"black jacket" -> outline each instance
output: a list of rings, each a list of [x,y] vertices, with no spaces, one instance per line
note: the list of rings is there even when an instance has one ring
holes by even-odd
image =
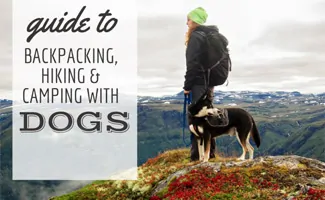
[[[218,28],[215,26],[198,26],[192,33],[189,39],[186,51],[186,61],[187,69],[184,77],[185,77],[184,85],[183,89],[186,90],[191,90],[194,84],[195,85],[204,85],[205,83],[204,72],[202,71],[204,64],[205,66],[205,61],[207,61],[206,45],[206,39],[199,33],[196,31],[202,31],[208,33],[206,32],[213,30],[213,31],[217,31],[219,32]]]

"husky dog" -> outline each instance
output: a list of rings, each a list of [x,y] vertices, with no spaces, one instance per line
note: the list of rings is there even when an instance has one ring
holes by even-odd
[[[227,134],[231,136],[236,136],[237,139],[241,146],[243,151],[241,155],[237,160],[245,160],[246,154],[248,150],[250,160],[254,159],[253,158],[254,150],[253,146],[249,142],[250,137],[252,137],[258,149],[260,145],[260,136],[254,120],[252,116],[248,112],[243,109],[234,107],[221,109],[222,108],[216,108],[203,96],[194,104],[189,106],[188,110],[190,115],[192,119],[192,122],[189,126],[191,132],[197,136],[198,148],[199,156],[201,161],[206,162],[209,160],[210,150],[210,142],[211,137],[215,138],[219,136]]]

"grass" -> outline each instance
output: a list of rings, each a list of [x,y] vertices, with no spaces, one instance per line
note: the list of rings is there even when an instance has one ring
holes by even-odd
[[[137,199],[141,200],[148,199],[153,200],[170,199],[252,199],[282,199],[290,195],[298,199],[302,199],[316,197],[325,193],[325,188],[316,187],[309,189],[306,194],[299,194],[295,192],[297,183],[308,184],[308,177],[320,178],[324,175],[320,171],[307,167],[306,163],[299,163],[297,169],[289,169],[284,166],[274,166],[271,161],[259,162],[252,166],[248,167],[237,167],[239,166],[227,167],[223,164],[219,173],[208,167],[198,167],[184,174],[169,180],[166,186],[153,196],[151,196],[153,190],[160,181],[164,180],[171,174],[187,167],[197,164],[199,162],[189,162],[189,155],[190,153],[188,149],[177,149],[164,152],[155,157],[150,159],[138,168],[139,177],[137,181],[96,181],[79,190],[73,192],[62,196],[51,198],[54,200],[72,200],[76,199],[81,200],[107,200],[111,199],[118,200]],[[210,163],[234,161],[234,157],[227,158],[218,156],[210,161]]]
[[[174,172],[197,163],[189,163],[189,152],[186,148],[177,150],[167,151],[150,160],[140,167],[138,169],[140,177],[138,181],[96,181],[89,185],[81,189],[53,199],[76,199],[80,200],[87,199],[149,199],[150,193],[160,180],[163,180]],[[260,168],[256,168],[255,172],[251,171],[247,167],[248,172],[243,169],[236,169],[245,174],[245,183],[251,186],[248,188],[238,188],[241,192],[237,194],[235,192],[211,194],[203,194],[212,199],[231,199],[236,196],[237,199],[250,197],[256,199],[263,199],[265,194],[274,195],[274,199],[278,199],[277,195],[284,196],[294,192],[294,186],[300,181],[305,181],[296,177],[300,176],[299,172],[309,175],[316,176],[318,172],[311,172],[310,169],[305,169],[306,164],[299,164],[299,170],[295,172],[266,165],[260,165],[265,168],[270,168],[270,171],[264,171]],[[290,130],[297,129],[297,133],[299,137],[294,137],[286,143],[285,148],[298,142],[300,137],[305,136],[305,131],[299,132],[299,127],[291,127],[295,121],[303,120],[311,126],[320,126],[325,125],[323,121],[319,120],[310,123],[302,118],[311,118],[319,116],[324,112],[324,106],[289,105],[282,108],[273,108],[265,104],[260,106],[255,104],[250,104],[244,103],[237,106],[250,110],[257,122],[263,122],[263,126],[268,125],[267,130],[273,130],[266,133],[268,140],[262,138],[266,143],[262,145],[262,150],[281,146],[274,138],[281,132],[287,133],[286,129]],[[321,140],[324,128],[314,132],[306,145],[297,145],[300,147],[292,153],[307,152],[316,152],[322,155],[324,148],[320,148],[323,144]],[[261,172],[268,182],[267,174],[273,178],[272,181],[283,184],[282,188],[276,191],[265,189],[261,192],[254,184],[254,182],[250,182],[254,176],[261,176]],[[177,110],[182,112],[183,104],[153,104],[149,109],[160,110]],[[162,127],[164,122],[149,118],[144,118],[151,126],[145,130],[152,135],[152,142],[156,137],[153,130],[157,131],[157,126]],[[161,137],[169,137],[179,138],[177,126],[173,124],[172,128],[175,126],[175,133],[165,134],[160,137],[155,147],[162,145]],[[233,158],[218,157],[214,159],[209,162],[225,162],[233,160]],[[147,144],[144,149],[149,149],[154,147],[150,145],[150,140],[143,139]],[[224,173],[226,178],[228,173],[233,173],[227,168],[221,168]],[[270,118],[271,113],[277,115],[283,115],[284,117]],[[1,144],[9,142],[8,138],[4,137]],[[168,187],[166,187],[161,194],[168,194]],[[250,196],[253,192],[257,192],[257,196]],[[273,122],[271,128],[266,122]],[[172,179],[169,184],[171,184],[178,179]],[[297,110],[299,113],[290,113]],[[3,136],[9,134],[8,130]],[[170,119],[175,121],[176,117]],[[145,112],[147,115],[152,112]],[[285,117],[286,113],[290,117]],[[224,107],[222,104],[217,106]],[[160,113],[153,112],[155,115]],[[288,125],[282,125],[287,123],[288,119]],[[317,151],[314,148],[318,146]],[[304,197],[296,197],[300,199]],[[177,132],[178,137],[175,137]]]

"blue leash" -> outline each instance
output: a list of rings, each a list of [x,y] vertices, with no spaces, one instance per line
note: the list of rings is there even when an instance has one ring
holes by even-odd
[[[188,94],[184,94],[184,99],[183,114],[183,141],[186,147],[190,146],[192,142],[193,138],[193,134],[191,134],[190,140],[191,140],[190,144],[186,144],[185,139],[185,127],[187,127],[186,118],[187,117],[186,112],[187,108],[187,104],[190,104],[191,103],[191,99],[192,97],[191,92],[187,95]]]

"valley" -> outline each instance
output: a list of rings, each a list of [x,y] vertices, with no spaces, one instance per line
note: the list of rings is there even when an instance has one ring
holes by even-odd
[[[253,116],[257,124],[261,137],[261,146],[257,150],[253,141],[251,143],[255,149],[255,157],[269,155],[289,155],[293,154],[317,159],[324,162],[325,160],[325,104],[325,94],[301,94],[298,92],[225,92],[216,91],[214,105],[220,107],[238,106],[248,110]],[[138,97],[138,166],[160,153],[171,149],[184,148],[182,131],[183,121],[183,95],[181,92],[177,94],[163,97]],[[27,193],[29,198],[27,199],[38,199],[40,194],[47,197],[59,195],[76,189],[87,183],[83,182],[55,181],[11,181],[12,155],[12,131],[11,109],[12,103],[10,100],[0,100],[0,114],[1,180],[2,189],[1,196],[5,199],[16,200],[20,199],[20,195]],[[241,148],[235,137],[225,136],[216,139],[217,149],[217,154],[225,156],[239,156],[241,153]],[[186,130],[185,143],[189,144],[189,132]],[[62,184],[70,185],[62,190]]]

